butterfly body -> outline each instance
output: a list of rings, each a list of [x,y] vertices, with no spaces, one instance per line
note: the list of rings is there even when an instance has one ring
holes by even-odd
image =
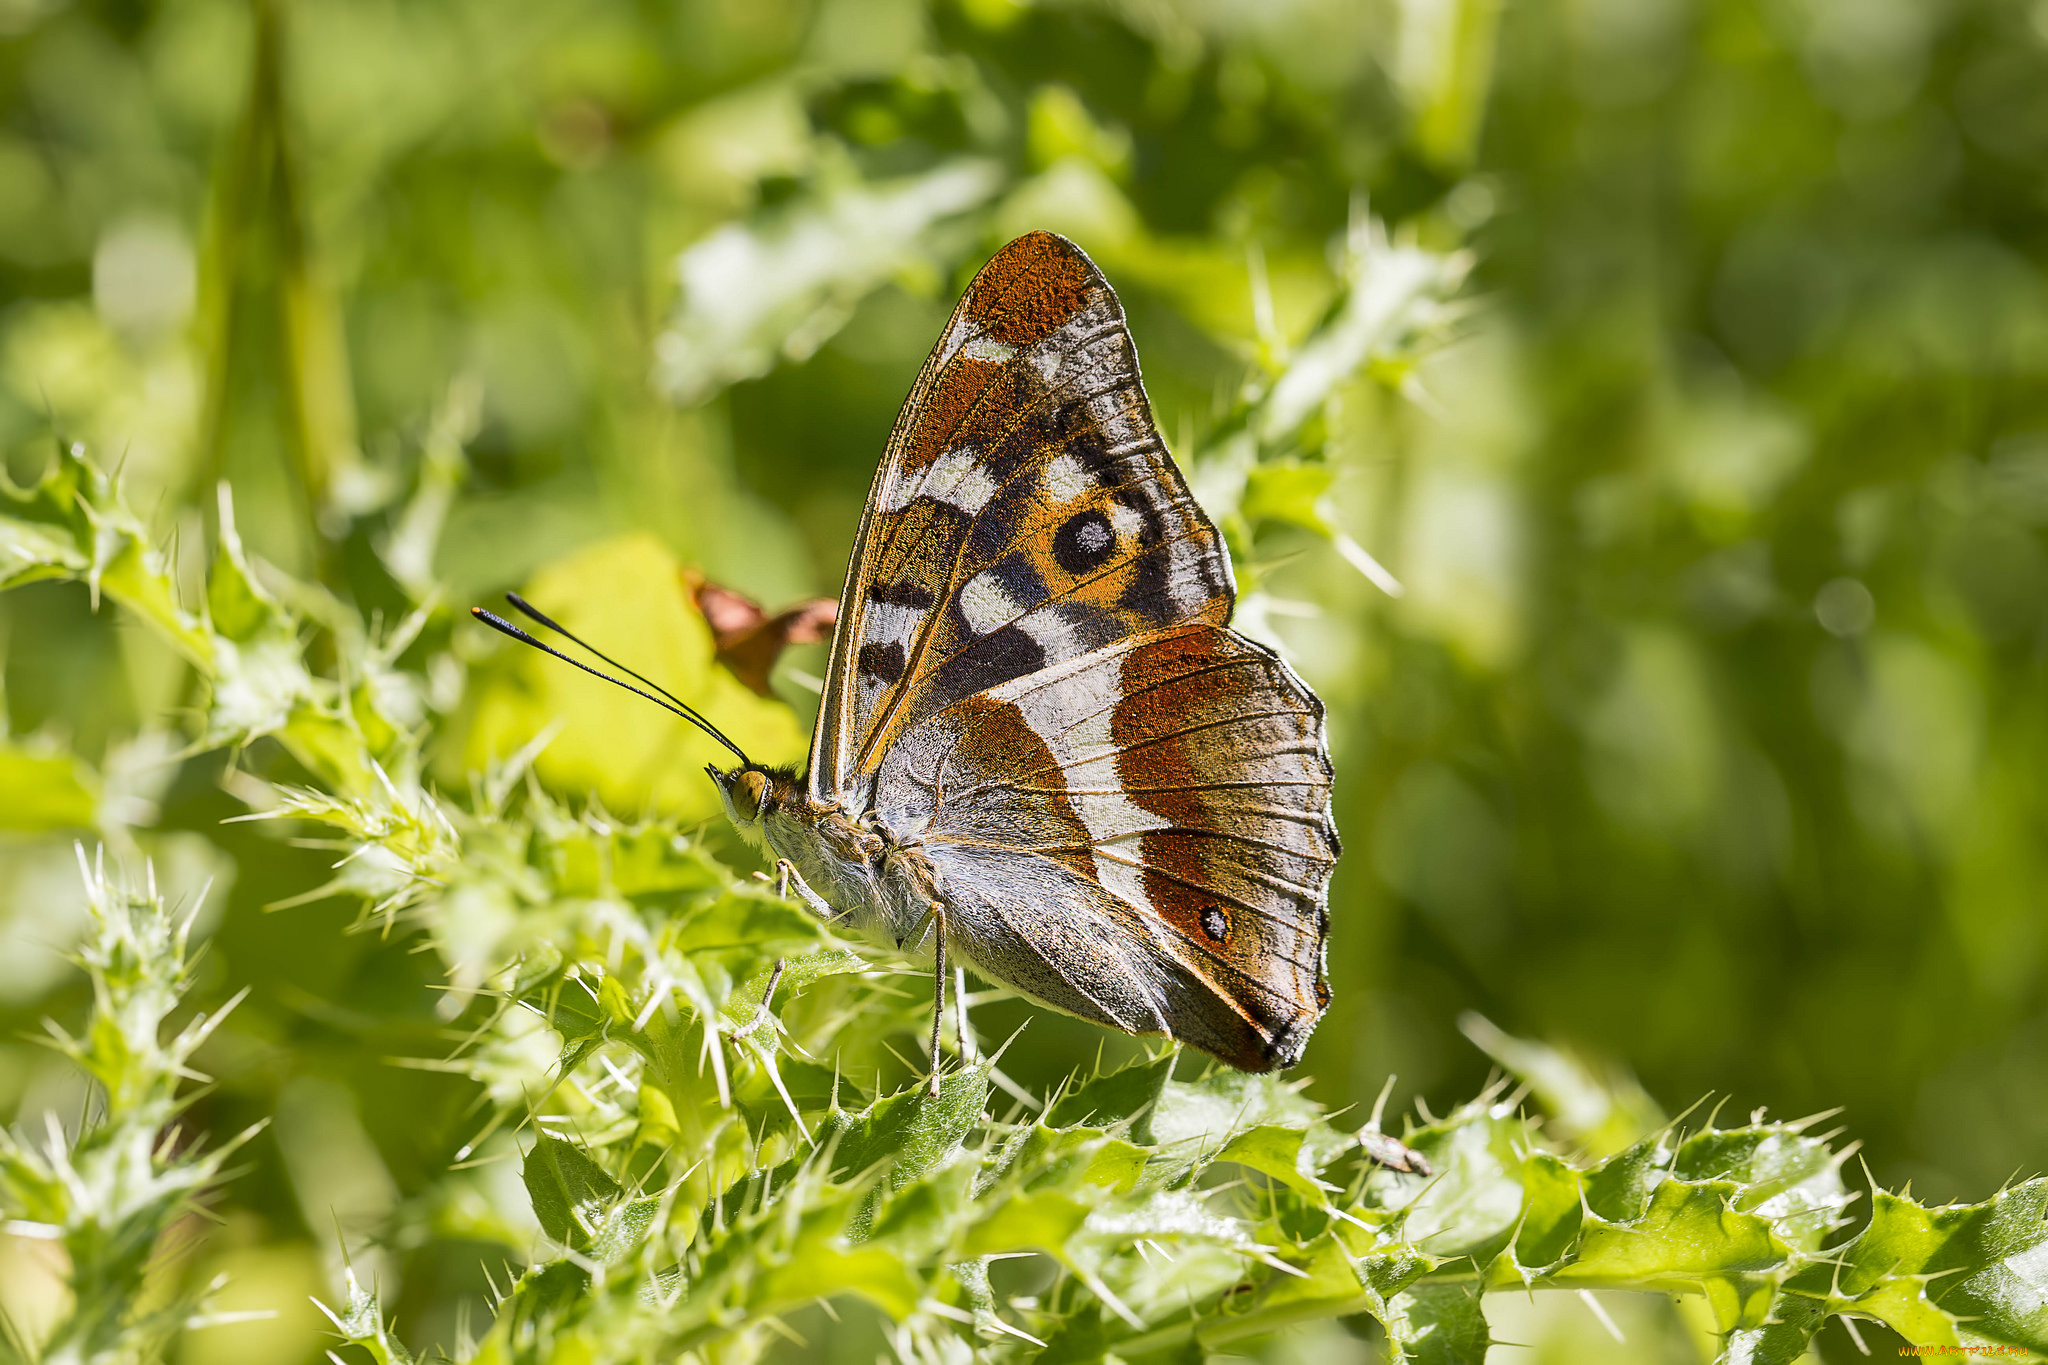
[[[1323,968],[1328,878],[1337,853],[1321,702],[1273,652],[1227,629],[1236,594],[1226,550],[1158,438],[1116,295],[1076,246],[1036,232],[1008,244],[975,278],[910,393],[872,487],[840,602],[832,658],[806,777],[749,764],[713,774],[736,826],[792,866],[840,914],[913,950],[926,942],[1050,1007],[1128,1032],[1172,1035],[1247,1071],[1292,1066],[1329,997]]]
[[[940,898],[936,875],[912,831],[890,827],[872,808],[851,815],[842,805],[820,801],[791,771],[766,768],[742,768],[726,774],[712,767],[730,818],[743,835],[784,861],[840,916],[862,931],[891,939],[900,948],[912,948],[931,920],[931,908]]]

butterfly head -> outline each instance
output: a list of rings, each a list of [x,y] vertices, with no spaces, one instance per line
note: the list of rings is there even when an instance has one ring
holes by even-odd
[[[797,779],[793,771],[748,762],[724,772],[714,765],[707,765],[706,771],[718,787],[727,815],[739,832],[753,842],[761,843],[768,820],[789,806],[796,791]]]

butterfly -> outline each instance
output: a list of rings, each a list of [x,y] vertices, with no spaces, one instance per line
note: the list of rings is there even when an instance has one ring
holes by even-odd
[[[1034,231],[1003,246],[974,277],[915,381],[874,478],[848,566],[807,773],[752,762],[694,710],[662,691],[740,759],[708,770],[731,819],[823,912],[935,959],[932,1085],[937,1088],[949,955],[1042,1005],[1131,1034],[1167,1035],[1247,1072],[1292,1067],[1330,1000],[1325,963],[1328,883],[1337,854],[1323,704],[1275,652],[1229,629],[1236,593],[1228,552],[1159,438],[1120,301],[1086,254],[1061,236]],[[537,645],[524,631],[478,609],[489,624]]]

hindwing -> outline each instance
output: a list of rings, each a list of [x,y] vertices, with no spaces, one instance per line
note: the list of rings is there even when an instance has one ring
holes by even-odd
[[[1328,998],[1324,975],[1327,885],[1339,844],[1328,813],[1331,769],[1323,746],[1323,707],[1278,657],[1226,629],[1200,624],[1133,638],[950,704],[914,727],[890,750],[875,790],[877,807],[922,825],[921,843],[955,906],[954,930],[974,958],[1050,1004],[1127,1029],[1168,1032],[1250,1071],[1291,1065]],[[1047,954],[1089,962],[1088,970],[1040,979]]]

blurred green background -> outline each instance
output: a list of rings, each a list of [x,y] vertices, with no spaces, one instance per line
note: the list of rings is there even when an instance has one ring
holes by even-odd
[[[1041,226],[1074,236],[1123,294],[1162,430],[1205,494],[1234,496],[1200,456],[1247,382],[1278,368],[1341,288],[1345,238],[1376,217],[1400,244],[1471,265],[1458,317],[1342,389],[1300,442],[1334,477],[1321,518],[1385,563],[1407,590],[1389,599],[1316,532],[1244,509],[1234,536],[1250,629],[1282,644],[1329,703],[1345,854],[1332,907],[1333,1008],[1304,1065],[1327,1102],[1368,1101],[1386,1075],[1440,1110],[1477,1091],[1490,1064],[1457,1030],[1465,1010],[1628,1072],[1673,1113],[1702,1096],[1788,1116],[1841,1105],[1876,1178],[1930,1200],[1973,1197],[2048,1164],[2048,63],[2048,0],[596,0],[536,5],[491,0],[0,0],[0,444],[15,483],[33,482],[62,438],[123,469],[128,499],[196,567],[225,478],[252,551],[386,618],[438,581],[444,614],[627,532],[772,605],[832,593],[894,412],[966,277],[1007,236]],[[330,856],[240,824],[228,760],[180,754],[194,680],[164,644],[67,584],[0,595],[5,731],[0,788],[71,781],[70,809],[0,797],[0,1015],[8,1036],[84,1006],[62,954],[82,912],[71,842],[102,837],[186,895],[213,877],[205,997],[254,992],[211,1051],[213,1130],[272,1115],[204,1253],[237,1277],[228,1307],[329,1292],[336,1230],[379,1240],[402,1331],[445,1342],[480,1304],[483,1249],[420,1230],[476,1087],[389,1060],[447,1052],[436,965],[403,939],[344,934],[353,905],[263,909],[324,882]],[[452,783],[504,737],[461,698],[461,667],[497,656],[443,621],[455,673],[433,764]],[[80,1084],[41,1048],[0,1042],[0,1114],[77,1106]],[[195,1334],[186,1360],[314,1358],[313,1320]],[[643,800],[661,775],[604,777],[608,743],[570,718],[561,786]],[[1094,1052],[1092,1030],[1034,1024],[1018,1073],[1043,1080]],[[776,684],[807,727],[817,649],[790,655]],[[627,603],[641,587],[586,571],[567,581]],[[35,1254],[7,1241],[0,1278]]]

